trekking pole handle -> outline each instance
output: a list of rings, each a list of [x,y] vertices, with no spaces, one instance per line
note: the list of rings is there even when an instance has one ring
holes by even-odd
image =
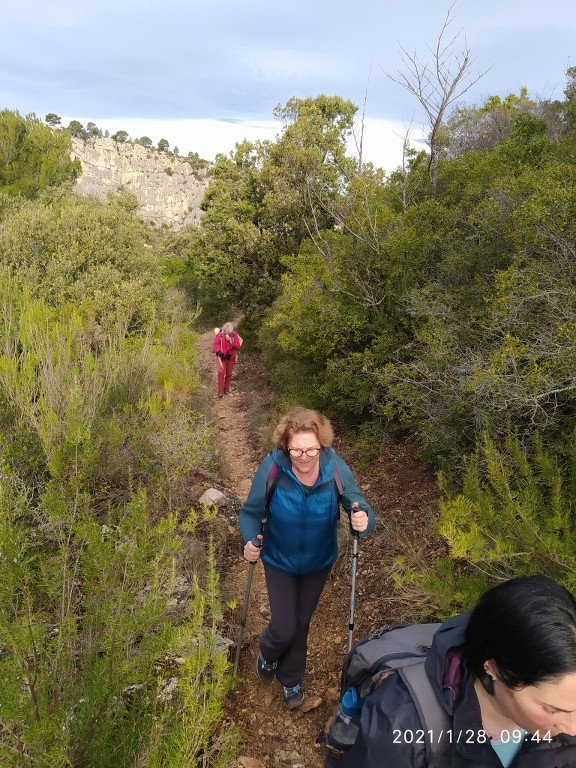
[[[244,545],[243,550],[243,555],[246,560],[250,563],[256,562],[259,558],[262,545],[262,539],[261,535],[248,540]]]
[[[357,505],[352,507],[350,511],[350,527],[351,533],[354,538],[359,539],[360,533],[359,531],[355,530],[352,526],[352,514],[357,511],[364,511],[359,506],[357,501],[353,503]]]

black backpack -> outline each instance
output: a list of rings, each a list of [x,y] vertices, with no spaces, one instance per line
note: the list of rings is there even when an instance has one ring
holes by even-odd
[[[418,734],[425,744],[427,764],[431,768],[444,768],[449,765],[451,749],[450,735],[451,723],[450,719],[439,703],[425,670],[425,659],[431,647],[433,637],[440,624],[392,624],[381,628],[369,636],[358,641],[348,654],[343,666],[341,681],[341,696],[323,740],[332,756],[341,755],[353,746],[358,734],[363,703],[390,674],[399,674],[413,701],[420,720]],[[429,734],[435,734],[433,740]]]
[[[223,346],[224,332],[220,328],[217,332],[219,336],[219,340],[220,350],[216,351],[216,355],[222,359],[227,360],[231,359],[232,354],[231,350],[225,354],[223,351]]]

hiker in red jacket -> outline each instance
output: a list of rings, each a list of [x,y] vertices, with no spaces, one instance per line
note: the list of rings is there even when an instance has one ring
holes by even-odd
[[[243,340],[236,331],[232,322],[227,322],[216,332],[214,342],[214,351],[216,355],[218,367],[218,398],[229,393],[233,368],[236,361],[237,352],[240,348]]]

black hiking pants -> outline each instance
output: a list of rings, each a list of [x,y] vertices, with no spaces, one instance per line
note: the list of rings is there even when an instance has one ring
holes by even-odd
[[[265,660],[270,663],[277,661],[276,677],[283,686],[293,686],[301,682],[306,668],[307,640],[310,623],[332,566],[317,572],[300,576],[289,574],[264,563],[264,568],[271,614],[270,622],[260,635],[260,650]]]

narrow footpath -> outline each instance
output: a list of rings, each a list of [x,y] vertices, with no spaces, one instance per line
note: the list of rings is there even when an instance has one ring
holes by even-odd
[[[236,685],[227,701],[226,720],[241,726],[245,734],[239,764],[243,768],[321,768],[326,750],[316,742],[338,702],[341,667],[348,649],[350,607],[351,545],[343,535],[342,554],[333,569],[312,622],[309,639],[307,672],[302,684],[308,697],[300,709],[290,712],[283,705],[279,683],[267,686],[258,681],[255,670],[259,633],[268,622],[269,609],[261,564],[255,567]],[[335,447],[352,469],[364,493],[374,507],[378,520],[374,534],[360,545],[357,573],[354,641],[389,621],[399,621],[409,615],[411,605],[399,603],[393,591],[391,573],[395,558],[410,548],[411,554],[425,562],[437,551],[438,545],[432,532],[430,522],[436,507],[436,487],[432,473],[414,460],[403,445],[386,445],[375,462],[365,467],[339,436]],[[216,396],[216,364],[212,353],[213,333],[211,329],[202,335],[198,347],[203,406],[216,434],[220,471],[219,489],[240,503],[246,498],[253,475],[261,459],[271,448],[270,433],[273,426],[266,421],[272,400],[272,394],[259,360],[243,348],[236,365],[230,394],[222,398]],[[241,541],[234,514],[230,514],[225,554],[220,553],[222,601],[227,607],[225,630],[230,638],[237,638],[249,566],[241,555]]]

